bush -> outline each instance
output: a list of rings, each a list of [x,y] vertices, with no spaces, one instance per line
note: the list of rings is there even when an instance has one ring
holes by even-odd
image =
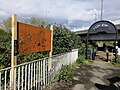
[[[58,26],[54,26],[53,41],[53,55],[59,54],[62,53],[71,51],[73,49],[79,48],[78,47],[80,44],[80,40],[78,36],[73,32],[72,32],[64,27],[65,28]],[[11,62],[11,33],[5,32],[5,30],[0,29],[0,68],[2,68],[9,67]],[[18,64],[34,60],[46,57],[50,56],[49,55],[49,53],[45,52],[43,53],[32,53],[24,55],[17,55],[17,64]],[[48,29],[49,27],[50,29],[50,25],[46,25]],[[42,23],[38,24],[40,25],[36,24],[39,26],[42,26],[39,24],[44,24]],[[40,22],[36,22],[34,23],[38,23]],[[35,21],[37,20],[36,18]]]
[[[3,68],[10,66],[11,56],[11,35],[10,34],[6,32],[1,29],[0,30],[0,69]]]
[[[120,55],[118,55],[117,58],[116,63],[119,64],[120,64]]]
[[[69,30],[65,28],[54,26],[53,41],[53,53],[54,55],[62,53],[72,51],[70,50],[78,48],[80,44],[80,40],[79,36],[78,36],[73,32],[72,32]]]
[[[73,74],[76,68],[76,66],[80,65],[81,64],[89,64],[90,62],[88,60],[87,61],[83,55],[81,57],[80,55],[78,59],[77,59],[76,63],[75,63],[71,65],[63,66],[61,70],[60,70],[58,75],[55,77],[55,82],[57,79],[58,82],[62,80],[66,81],[67,83],[67,85],[71,85],[72,83]]]
[[[115,58],[112,63],[115,64],[120,64],[120,55],[118,55],[115,63]]]
[[[72,83],[73,71],[75,70],[76,64],[71,64],[73,65],[68,65],[63,67],[59,72],[59,74],[54,78],[56,78],[58,82],[62,80],[66,81],[67,83],[67,85],[71,85]]]
[[[86,60],[84,55],[81,55],[81,57],[80,55],[76,61],[78,64],[89,64],[90,63],[89,60]]]
[[[78,56],[82,56],[80,55],[85,56],[85,50],[84,46],[81,46],[78,50]]]

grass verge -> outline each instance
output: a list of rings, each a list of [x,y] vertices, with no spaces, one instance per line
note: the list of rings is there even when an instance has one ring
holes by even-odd
[[[83,56],[79,56],[75,63],[70,65],[63,66],[61,70],[60,70],[58,75],[56,75],[55,80],[55,81],[60,82],[61,80],[66,82],[68,84],[66,85],[71,85],[72,84],[72,80],[73,74],[77,66],[79,66],[83,64],[90,64],[90,61],[85,59],[86,58],[82,55]]]

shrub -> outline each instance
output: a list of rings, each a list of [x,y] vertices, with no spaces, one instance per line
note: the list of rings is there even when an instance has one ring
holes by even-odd
[[[72,32],[69,30],[68,29],[55,26],[54,26],[53,41],[53,53],[54,55],[62,53],[72,51],[70,50],[75,49],[79,47],[80,43],[80,38],[73,32]]]
[[[62,67],[62,68],[59,72],[59,74],[54,78],[56,78],[58,82],[62,80],[66,81],[67,83],[67,85],[71,85],[72,83],[73,71],[75,70],[76,64],[71,64],[73,65],[69,65]]]
[[[115,63],[115,58],[112,63],[115,64],[120,64],[120,55],[118,55]]]
[[[81,46],[78,50],[78,55],[81,56],[81,55],[84,56],[85,54],[85,50],[84,46]]]
[[[72,83],[73,74],[76,68],[76,66],[80,65],[81,64],[89,64],[90,62],[89,61],[85,59],[84,55],[83,55],[79,56],[79,57],[76,62],[76,63],[69,65],[63,66],[61,70],[60,70],[58,75],[55,77],[55,82],[57,79],[58,82],[62,80],[66,81],[67,83],[67,85],[71,85]]]
[[[78,36],[73,32],[72,32],[66,28],[64,26],[64,28],[60,26],[54,26],[53,41],[53,55],[59,54],[62,53],[71,51],[73,49],[79,48],[78,47],[80,44],[80,40]],[[0,68],[2,68],[9,67],[11,62],[11,33],[5,32],[5,30],[0,29]],[[50,54],[45,52],[43,53],[32,53],[24,55],[17,55],[17,64],[23,63],[26,62],[33,60],[39,59],[44,57],[48,57],[49,55]],[[32,21],[31,25],[32,23],[39,26],[40,26],[46,23],[43,23],[40,22],[35,20],[38,20],[34,18],[32,19],[33,21]],[[48,27],[46,28],[50,28],[50,25],[45,25],[46,26]],[[33,22],[34,21],[35,21],[34,23]],[[39,22],[39,25],[38,24]]]
[[[76,61],[78,64],[89,64],[90,63],[89,60],[86,60],[84,55],[81,55],[81,57],[80,55]]]

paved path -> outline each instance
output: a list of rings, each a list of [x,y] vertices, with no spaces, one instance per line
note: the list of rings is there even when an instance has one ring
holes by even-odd
[[[120,68],[116,67],[111,64],[110,63],[99,60],[95,61],[92,64],[88,65],[84,65],[77,68],[74,74],[73,80],[73,84],[72,85],[69,89],[70,90],[120,90],[120,89],[117,88],[120,88]]]
[[[84,65],[77,67],[77,68],[74,73],[73,78],[73,82],[71,86],[67,86],[65,81],[61,81],[58,83],[54,83],[56,84],[51,86],[53,87],[48,87],[44,90],[120,90],[120,67],[116,67],[114,66],[110,63],[103,61],[99,59],[95,61],[91,64],[89,65]]]

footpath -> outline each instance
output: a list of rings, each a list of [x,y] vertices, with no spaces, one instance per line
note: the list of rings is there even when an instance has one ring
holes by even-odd
[[[113,66],[112,64],[101,60],[96,60],[91,64],[87,65],[83,65],[79,67],[78,66],[74,73],[73,78],[73,82],[71,86],[67,86],[65,82],[63,81],[60,82],[54,85],[51,89],[49,88],[46,90],[120,90],[120,67]]]
[[[73,83],[69,90],[120,90],[120,68],[118,67],[116,67],[111,64],[107,62],[105,62],[101,60],[97,60],[92,63],[93,64],[88,65],[84,65],[80,67],[78,67],[74,74],[73,81]]]
[[[98,56],[97,56],[96,60],[92,61],[94,62],[88,65],[80,65],[79,68],[78,66],[74,72],[72,84],[71,86],[68,86],[65,81],[61,81],[58,83],[56,83],[50,87],[49,87],[44,90],[120,90],[120,67],[115,66],[113,65],[109,62],[105,62],[105,55],[107,55],[103,52],[97,52]],[[110,56],[110,59],[113,59],[114,57],[115,56]]]

